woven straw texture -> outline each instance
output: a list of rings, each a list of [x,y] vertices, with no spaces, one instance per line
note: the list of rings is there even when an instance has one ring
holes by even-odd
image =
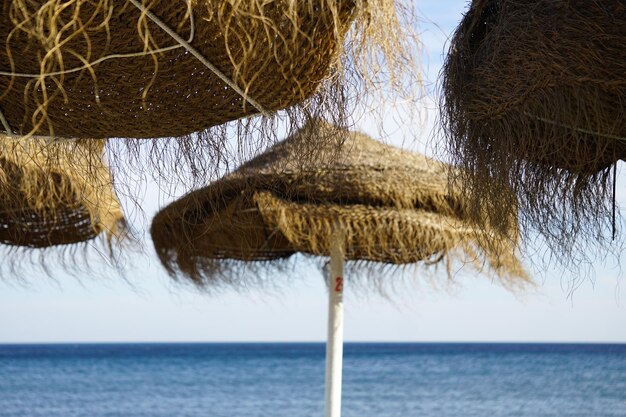
[[[94,238],[102,233],[110,247],[113,238],[121,238],[125,232],[125,223],[123,214],[113,188],[110,174],[102,159],[104,141],[84,141],[49,144],[41,140],[18,140],[0,137],[0,243],[31,248],[43,248],[60,245],[68,245],[87,241]]]
[[[446,152],[452,155],[453,164],[465,169],[455,172],[456,179],[472,192],[475,204],[488,205],[493,218],[507,218],[515,207],[499,200],[499,195],[485,184],[495,179],[512,188],[518,197],[522,226],[542,233],[550,243],[563,249],[571,248],[578,236],[584,241],[596,239],[611,217],[611,178],[609,171],[615,162],[626,157],[626,3],[622,0],[596,1],[572,0],[475,0],[454,34],[442,75],[442,121],[447,140]]]
[[[0,107],[14,133],[99,138],[121,137],[136,138],[180,137],[260,112],[247,101],[132,4],[122,0],[72,1],[49,0],[43,2],[19,1],[4,1],[0,22],[0,39],[6,39],[6,48],[0,48],[0,71],[25,74],[44,74],[67,73],[33,78],[0,76]],[[321,82],[329,77],[353,18],[356,2],[351,0],[277,1],[248,1],[194,0],[189,5],[183,0],[144,0],[143,5],[185,40],[193,39],[189,43],[249,97],[259,102],[268,113],[300,103],[312,96]],[[85,66],[84,70],[73,72],[66,71]]]
[[[328,256],[336,230],[341,230],[346,259],[354,261],[372,261],[395,265],[411,264],[423,260],[436,263],[452,255],[453,250],[460,249],[474,261],[487,261],[502,278],[525,278],[524,272],[514,253],[511,242],[517,234],[514,230],[498,252],[481,251],[475,239],[475,229],[464,222],[464,204],[457,196],[448,194],[444,166],[421,155],[385,146],[360,133],[347,133],[317,120],[306,125],[301,131],[212,185],[191,193],[160,211],[154,219],[151,231],[156,250],[163,264],[173,276],[181,275],[200,285],[221,283],[237,265],[229,260],[252,261],[267,261],[284,259],[297,252]],[[303,155],[302,149],[312,143],[311,136],[322,136],[320,143],[327,144],[326,157],[298,159]],[[339,153],[326,137],[334,137],[344,142]]]

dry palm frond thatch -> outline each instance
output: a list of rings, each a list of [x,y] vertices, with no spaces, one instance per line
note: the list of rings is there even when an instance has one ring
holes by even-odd
[[[473,261],[488,262],[503,280],[525,278],[525,274],[514,253],[516,229],[501,235],[501,246],[487,248],[481,246],[476,230],[466,223],[465,202],[456,195],[448,193],[444,166],[423,156],[383,145],[360,133],[349,133],[315,120],[301,131],[212,185],[191,193],[162,210],[153,220],[151,231],[157,253],[163,264],[173,276],[182,275],[200,286],[227,283],[245,285],[245,278],[234,273],[244,261],[279,261],[299,252],[328,257],[335,230],[342,230],[346,259],[370,265],[374,262],[390,265],[404,265],[424,261],[432,263],[454,259],[455,250],[463,252]],[[345,138],[340,153],[332,146],[319,150],[321,157],[298,160],[312,135]]]
[[[617,161],[626,158],[626,8],[624,0],[592,1],[572,0],[474,0],[453,36],[442,74],[442,92],[441,115],[447,140],[446,151],[451,154],[453,164],[463,169],[453,171],[454,182],[463,186],[474,205],[482,205],[496,224],[499,219],[508,219],[513,210],[519,210],[523,231],[541,233],[565,262],[573,255],[585,257],[586,244],[591,242],[603,244],[612,220],[612,171]],[[512,189],[519,199],[519,207],[508,205],[488,183],[495,180]]]

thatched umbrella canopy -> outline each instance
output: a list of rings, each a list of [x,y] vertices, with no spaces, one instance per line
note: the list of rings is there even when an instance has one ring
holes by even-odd
[[[0,27],[0,39],[6,40],[0,59],[9,75],[0,77],[0,88],[3,94],[0,104],[8,125],[17,133],[51,134],[62,137],[119,137],[150,138],[182,136],[252,114],[285,108],[310,96],[324,78],[351,20],[354,3],[340,0],[332,10],[322,10],[302,4],[292,11],[288,5],[264,6],[257,2],[242,2],[240,7],[221,1],[159,1],[145,2],[77,1],[72,5],[55,0],[41,2],[21,1],[4,1]],[[207,66],[175,37],[181,37],[212,65]],[[297,24],[288,24],[289,12],[301,19]],[[281,29],[285,30],[283,44],[276,37]],[[174,32],[161,28],[152,15]]]
[[[617,161],[626,158],[626,5],[622,0],[593,1],[572,0],[474,0],[453,36],[442,74],[442,119],[447,141],[446,148],[455,164],[463,169],[454,171],[455,180],[471,191],[474,204],[486,207],[493,220],[505,219],[517,208],[501,201],[497,193],[485,184],[494,179],[513,189],[519,200],[520,220],[525,230],[541,232],[557,249],[570,250],[578,237],[581,244],[601,240],[612,216],[612,171]]]
[[[141,0],[42,0],[8,0],[1,3],[0,26],[0,130],[17,136],[32,135],[66,138],[127,138],[126,147],[146,149],[161,175],[168,180],[179,176],[162,166],[164,160],[188,165],[193,174],[204,177],[217,163],[234,156],[230,154],[273,143],[277,126],[295,129],[311,117],[322,117],[344,126],[356,101],[365,105],[384,80],[386,88],[407,97],[417,95],[416,39],[412,36],[410,9],[402,0],[309,0],[305,1]],[[165,139],[148,144],[137,138]],[[238,150],[229,149],[230,140],[236,139]],[[111,155],[110,161],[117,165],[117,155]],[[129,149],[122,147],[124,157]]]
[[[102,235],[110,249],[113,240],[123,238],[126,232],[125,220],[113,187],[111,175],[103,160],[104,140],[51,143],[36,139],[22,140],[0,137],[0,244],[37,249],[82,243]]]
[[[525,276],[513,250],[518,233],[514,228],[501,235],[501,246],[482,247],[480,237],[467,221],[466,203],[460,194],[449,194],[445,173],[445,166],[424,156],[383,145],[363,134],[346,132],[315,120],[300,131],[229,175],[205,188],[192,192],[160,211],[154,218],[151,231],[157,253],[163,264],[173,276],[181,275],[200,285],[218,285],[222,279],[232,284],[234,270],[243,261],[265,261],[280,260],[299,252],[328,257],[333,243],[333,230],[341,228],[346,259],[397,265],[411,264],[420,261],[438,262],[448,258],[458,248],[476,260],[480,251],[502,278]],[[331,137],[346,138],[339,154]],[[316,148],[311,136],[317,136],[327,149]],[[307,149],[318,156],[307,157]]]
[[[448,193],[444,166],[423,156],[388,147],[358,133],[347,133],[319,121],[313,121],[299,132],[216,183],[191,193],[162,210],[154,218],[151,231],[156,251],[163,264],[172,275],[188,278],[198,285],[240,284],[247,279],[235,270],[241,261],[266,261],[262,265],[288,257],[297,252],[330,257],[329,292],[329,316],[326,379],[326,417],[339,417],[341,408],[341,379],[343,340],[343,310],[344,260],[382,263],[388,265],[404,265],[424,261],[434,264],[446,259],[450,262],[455,249],[465,252],[471,260],[480,265],[478,252],[503,279],[526,281],[526,276],[513,251],[517,230],[500,235],[501,245],[482,249],[476,229],[466,222],[465,203],[458,195]],[[312,144],[311,136],[322,136],[321,144],[329,143],[328,138],[346,139],[341,152],[332,146],[316,150],[321,157],[307,158],[302,151]]]

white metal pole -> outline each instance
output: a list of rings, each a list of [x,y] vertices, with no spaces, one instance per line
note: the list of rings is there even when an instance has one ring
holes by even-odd
[[[339,234],[334,240],[330,255],[330,264],[328,280],[329,299],[328,314],[328,331],[326,351],[326,379],[325,402],[325,417],[340,417],[341,411],[342,373],[343,349],[343,317],[344,255],[343,240]]]

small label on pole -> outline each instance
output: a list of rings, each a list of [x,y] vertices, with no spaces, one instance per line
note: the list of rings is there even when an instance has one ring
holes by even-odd
[[[343,285],[344,285],[343,281],[343,277],[336,277],[335,280],[335,291],[338,292],[343,292]]]

